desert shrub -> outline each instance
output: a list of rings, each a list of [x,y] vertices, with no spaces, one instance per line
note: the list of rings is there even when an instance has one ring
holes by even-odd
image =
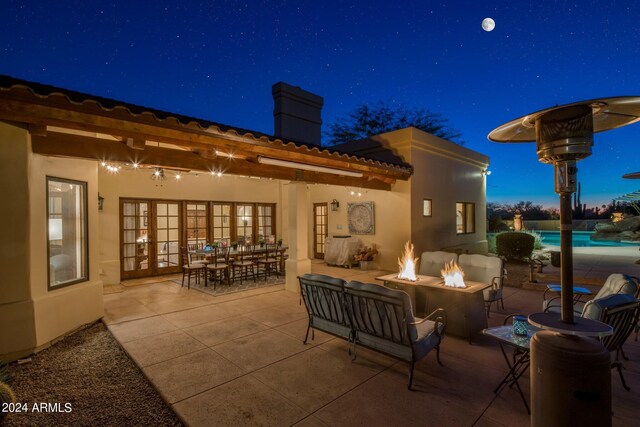
[[[538,250],[542,249],[542,235],[534,230],[525,230],[524,232],[533,236],[535,240],[534,241],[534,245],[533,250]]]
[[[489,233],[487,234],[488,252],[491,253],[495,254],[496,252],[496,234],[494,233]]]
[[[509,259],[521,260],[526,258],[530,258],[534,248],[535,239],[532,235],[525,232],[505,232],[497,235],[496,238],[496,248],[498,256],[503,256]]]

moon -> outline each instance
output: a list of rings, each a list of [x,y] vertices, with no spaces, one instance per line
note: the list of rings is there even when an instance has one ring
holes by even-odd
[[[482,22],[482,26],[483,30],[487,32],[491,32],[495,27],[495,22],[492,18],[486,17]]]

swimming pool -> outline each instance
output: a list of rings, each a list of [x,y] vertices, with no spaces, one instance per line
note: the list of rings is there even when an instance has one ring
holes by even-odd
[[[640,246],[640,243],[628,243],[605,241],[596,241],[589,239],[594,232],[580,231],[573,231],[572,236],[572,247],[605,247],[636,246]],[[560,246],[560,231],[538,231],[542,238],[543,245],[547,245]]]

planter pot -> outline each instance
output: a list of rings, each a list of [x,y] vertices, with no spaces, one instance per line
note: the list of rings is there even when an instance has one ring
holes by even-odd
[[[359,266],[361,270],[366,270],[364,271],[370,270],[373,266],[373,261],[359,261]]]

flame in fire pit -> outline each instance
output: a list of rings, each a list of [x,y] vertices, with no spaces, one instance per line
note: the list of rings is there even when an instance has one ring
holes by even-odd
[[[402,255],[398,260],[400,270],[397,278],[412,281],[418,281],[415,272],[416,266],[418,259],[414,257],[414,246],[408,241],[405,245],[404,251]]]
[[[466,286],[463,279],[464,273],[462,269],[458,266],[456,262],[452,259],[449,263],[445,263],[444,267],[441,271],[442,276],[444,279],[444,285],[446,286],[460,288],[465,288]]]

